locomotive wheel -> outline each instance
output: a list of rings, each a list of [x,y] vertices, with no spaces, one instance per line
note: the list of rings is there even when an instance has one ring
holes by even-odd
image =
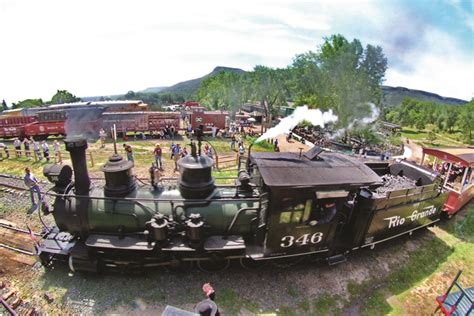
[[[299,263],[304,260],[305,257],[303,256],[293,256],[295,257],[291,257],[279,259],[275,259],[271,261],[271,263],[273,266],[278,268],[283,269],[293,266]]]
[[[261,261],[254,260],[250,258],[242,257],[244,258],[240,258],[239,262],[242,267],[249,270],[261,269],[267,265],[267,260],[259,260]]]
[[[198,268],[202,271],[207,272],[215,272],[222,271],[226,269],[230,266],[230,260],[225,258],[222,254],[216,252],[210,254],[211,256],[210,260],[198,260],[197,263]]]
[[[90,272],[97,273],[101,272],[100,266],[98,260],[96,259],[83,258],[79,257],[74,257],[70,255],[69,258],[68,262],[71,272]]]
[[[193,269],[193,262],[191,261],[185,261],[177,259],[172,259],[167,267],[170,271],[177,272],[187,272]]]

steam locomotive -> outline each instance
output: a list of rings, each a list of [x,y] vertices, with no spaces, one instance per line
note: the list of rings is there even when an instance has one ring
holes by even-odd
[[[338,153],[321,151],[317,146],[306,153],[250,153],[245,167],[240,171],[235,185],[217,186],[211,175],[213,161],[201,153],[193,143],[191,154],[178,161],[180,175],[176,186],[138,186],[132,172],[133,164],[114,153],[102,168],[105,176],[105,187],[92,186],[87,170],[85,153],[88,143],[83,139],[66,139],[66,149],[70,152],[73,168],[67,165],[46,166],[44,173],[53,184],[54,203],[50,213],[54,218],[56,226],[47,231],[38,247],[38,253],[43,265],[49,265],[60,259],[68,261],[71,271],[96,271],[104,269],[140,268],[161,266],[186,267],[192,263],[205,270],[221,269],[229,265],[231,260],[238,260],[246,267],[266,261],[285,262],[308,256],[325,259],[330,265],[342,262],[355,250],[375,245],[433,224],[439,220],[447,194],[441,188],[438,175],[429,170],[405,161],[389,164],[383,161],[369,163]],[[384,187],[382,176],[390,175],[412,179],[413,186],[398,188]],[[335,207],[330,219],[322,220],[322,205],[330,201]]]

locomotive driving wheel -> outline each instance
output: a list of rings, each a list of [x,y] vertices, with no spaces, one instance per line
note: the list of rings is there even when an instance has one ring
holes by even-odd
[[[230,260],[224,257],[224,255],[218,252],[212,252],[214,253],[210,253],[210,257],[209,260],[199,260],[197,261],[197,265],[199,269],[205,272],[215,272],[222,271],[228,268],[230,264]]]

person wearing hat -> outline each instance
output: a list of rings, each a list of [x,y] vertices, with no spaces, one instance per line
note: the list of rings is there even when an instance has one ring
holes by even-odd
[[[220,316],[220,313],[216,304],[214,301],[215,299],[215,292],[213,288],[209,283],[205,283],[202,288],[206,297],[207,298],[203,300],[197,304],[194,310],[194,311],[200,315],[211,316]]]
[[[31,172],[30,168],[26,166],[25,171],[24,182],[27,187],[29,188],[31,197],[32,205],[32,210],[36,209],[37,205],[35,199],[34,193],[36,192],[39,201],[41,201],[41,192],[38,183],[38,181]]]
[[[132,147],[129,145],[124,143],[123,146],[123,147],[125,151],[127,156],[127,160],[130,161],[134,162],[133,151]]]

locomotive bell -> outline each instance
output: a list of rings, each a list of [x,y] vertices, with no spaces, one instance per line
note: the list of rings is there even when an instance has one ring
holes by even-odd
[[[180,172],[179,187],[180,193],[184,198],[193,199],[206,198],[212,193],[215,187],[214,180],[211,175],[213,162],[211,159],[205,156],[197,156],[187,155],[179,160],[178,164]]]
[[[104,192],[105,196],[112,197],[122,197],[132,192],[136,189],[136,181],[132,173],[133,162],[129,161],[125,161],[121,156],[117,154],[113,154],[105,165],[101,169],[104,173],[106,181]]]

